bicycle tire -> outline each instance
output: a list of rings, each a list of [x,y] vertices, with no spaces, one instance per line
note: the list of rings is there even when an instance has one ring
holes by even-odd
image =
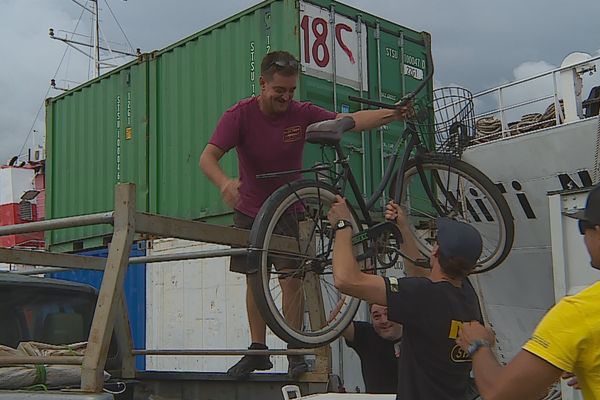
[[[407,207],[412,233],[417,242],[417,246],[422,253],[429,256],[435,236],[435,224],[431,221],[440,216],[445,216],[471,224],[479,231],[483,239],[483,252],[473,273],[482,273],[498,267],[510,252],[514,239],[514,223],[512,214],[506,200],[493,182],[483,173],[473,166],[461,160],[453,160],[433,155],[421,156],[418,162],[414,159],[409,160],[404,173],[404,183],[399,203]],[[424,189],[423,176],[430,181],[429,185],[436,191],[437,205],[443,212],[438,211],[430,196],[423,194]],[[424,171],[421,175],[418,168]]]
[[[270,329],[279,337],[293,347],[303,347],[312,348],[322,346],[336,339],[351,322],[360,304],[360,300],[340,293],[334,286],[331,267],[332,245],[329,241],[333,231],[326,218],[326,214],[337,193],[334,187],[319,181],[301,180],[286,185],[274,192],[261,207],[251,231],[249,261],[250,265],[257,266],[257,272],[248,275],[257,306]],[[302,237],[310,238],[303,242],[298,240],[284,253],[271,249],[276,227],[281,217],[295,213],[300,214]],[[301,287],[296,290],[293,298],[302,304],[302,326],[292,326],[285,318],[282,305],[277,293],[281,277],[294,277],[300,280]],[[296,264],[293,268],[293,273],[280,271],[271,267],[274,256],[285,258]],[[359,227],[355,213],[351,209],[353,217],[353,230],[357,232]],[[310,253],[311,249],[306,244],[314,245],[314,255]],[[297,204],[302,204],[303,210],[298,212]],[[363,245],[358,245],[358,253],[363,251]],[[308,293],[311,297],[311,302],[305,301]],[[340,306],[334,316],[333,310]]]

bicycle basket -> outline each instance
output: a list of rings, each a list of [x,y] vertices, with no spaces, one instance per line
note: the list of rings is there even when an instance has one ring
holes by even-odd
[[[430,149],[440,154],[447,154],[459,157],[475,136],[474,121],[474,109],[471,91],[460,87],[444,87],[433,90],[433,99],[430,103],[426,98],[414,103],[416,119],[415,126]]]

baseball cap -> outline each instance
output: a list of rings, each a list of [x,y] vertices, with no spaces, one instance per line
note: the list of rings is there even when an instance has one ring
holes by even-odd
[[[596,185],[589,193],[587,198],[586,203],[585,209],[579,210],[573,213],[566,214],[566,216],[580,220],[582,220],[594,225],[600,225],[600,185]]]
[[[436,219],[438,229],[437,240],[440,252],[446,257],[460,257],[466,259],[474,265],[476,264],[481,254],[483,245],[481,236],[477,230],[472,226],[466,223],[457,221],[445,217]]]

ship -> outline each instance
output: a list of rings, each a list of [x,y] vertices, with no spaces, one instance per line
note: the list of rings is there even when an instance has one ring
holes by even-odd
[[[554,192],[589,187],[600,182],[600,140],[600,86],[589,86],[600,57],[578,52],[567,55],[558,68],[474,94],[474,102],[481,112],[476,115],[476,135],[471,146],[463,153],[463,159],[472,164],[490,177],[504,195],[511,209],[515,225],[515,237],[512,250],[504,262],[492,271],[473,276],[472,280],[479,294],[486,322],[494,329],[497,339],[497,353],[501,362],[508,362],[529,338],[538,322],[556,301],[552,254],[549,204],[548,195]]]

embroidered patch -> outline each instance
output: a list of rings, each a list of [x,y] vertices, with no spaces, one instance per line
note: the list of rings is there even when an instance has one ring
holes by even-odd
[[[294,127],[289,127],[283,130],[283,139],[284,143],[288,143],[297,141],[301,139],[302,135],[302,133],[301,126],[292,126]]]

